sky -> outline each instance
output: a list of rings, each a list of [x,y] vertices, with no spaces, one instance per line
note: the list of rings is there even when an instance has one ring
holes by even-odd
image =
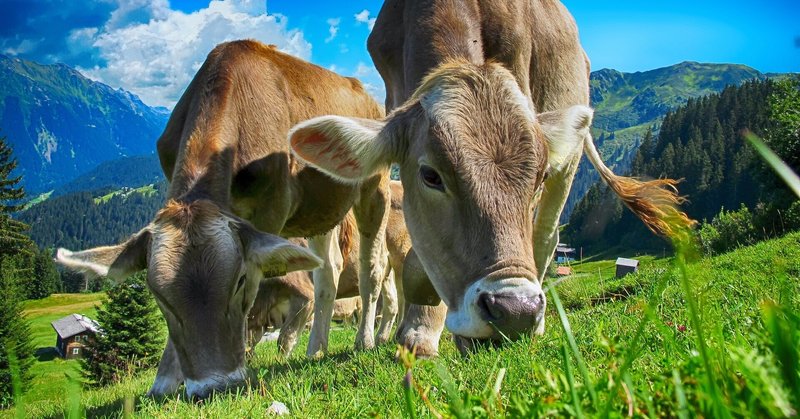
[[[148,105],[172,108],[210,50],[218,43],[233,39],[250,38],[277,45],[281,50],[345,75],[358,77],[378,100],[384,100],[384,86],[366,50],[366,41],[382,2],[377,0],[98,0],[0,0],[0,53],[46,64],[61,62],[76,68],[89,78],[136,93]],[[687,61],[746,64],[763,72],[800,72],[800,0],[766,0],[757,2],[737,0],[683,0],[661,1],[622,0],[609,1],[562,0],[578,23],[582,43],[592,62],[592,69],[611,68],[627,72],[644,71]]]

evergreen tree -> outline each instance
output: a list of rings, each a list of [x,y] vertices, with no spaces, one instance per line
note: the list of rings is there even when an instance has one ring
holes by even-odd
[[[23,316],[21,303],[22,297],[19,291],[19,270],[13,257],[7,257],[0,258],[0,409],[10,406],[13,401],[13,385],[17,385],[20,390],[25,388],[30,378],[28,372],[33,360],[33,347],[31,343],[31,336],[28,323]]]
[[[12,149],[7,145],[5,137],[0,137],[0,258],[5,255],[23,253],[32,256],[33,252],[32,241],[23,233],[29,229],[27,225],[12,218],[10,214],[21,209],[19,205],[20,200],[24,198],[24,189],[19,184],[21,180],[20,176],[12,177],[12,173],[18,162],[12,157]]]
[[[27,299],[41,299],[61,290],[61,282],[59,274],[51,257],[52,252],[49,248],[36,253],[33,263],[33,275],[31,280],[27,287]]]
[[[156,365],[163,349],[165,335],[163,321],[152,296],[145,283],[144,272],[130,277],[122,283],[108,291],[108,299],[97,311],[97,320],[102,330],[88,346],[87,355],[82,361],[85,376],[96,384],[106,384],[119,381],[129,369],[146,368]]]

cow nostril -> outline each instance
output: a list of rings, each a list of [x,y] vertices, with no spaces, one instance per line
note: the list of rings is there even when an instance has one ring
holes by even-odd
[[[486,320],[491,321],[496,321],[501,320],[504,316],[504,312],[502,308],[498,305],[495,296],[492,294],[487,292],[483,292],[478,295],[477,304],[479,308],[484,314],[486,316]]]

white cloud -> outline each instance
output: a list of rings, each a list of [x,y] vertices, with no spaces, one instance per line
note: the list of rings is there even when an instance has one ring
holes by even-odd
[[[172,108],[213,47],[222,42],[238,39],[251,38],[269,44],[276,44],[280,50],[307,60],[311,57],[311,45],[304,37],[301,31],[287,28],[287,20],[284,16],[267,14],[266,2],[262,0],[212,0],[208,7],[189,14],[169,9],[165,0],[148,1],[144,0],[120,0],[120,8],[115,11],[108,25],[97,34],[75,33],[75,38],[83,40],[86,35],[93,35],[93,47],[99,50],[99,55],[108,64],[91,68],[79,68],[83,73],[90,77],[115,87],[121,87],[140,96],[144,103]],[[141,15],[141,7],[134,12],[124,12],[122,3],[133,5],[148,4],[145,15]]]
[[[370,10],[365,9],[360,12],[354,15],[355,20],[360,23],[366,23],[370,31],[372,30],[375,24],[376,18],[370,18]]]
[[[341,18],[330,18],[326,21],[329,26],[329,37],[325,39],[325,43],[331,42],[337,35],[339,29],[338,27],[341,22]]]

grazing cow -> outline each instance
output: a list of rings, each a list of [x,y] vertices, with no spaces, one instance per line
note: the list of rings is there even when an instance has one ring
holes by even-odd
[[[410,308],[400,327],[399,340],[423,355],[435,354],[445,311],[447,328],[463,342],[473,339],[502,340],[544,330],[545,296],[541,284],[558,240],[558,221],[583,151],[604,180],[653,231],[668,235],[681,232],[692,222],[676,208],[682,199],[676,195],[674,180],[639,181],[614,175],[603,163],[590,137],[589,62],[581,47],[575,21],[560,2],[547,0],[420,0],[386,0],[368,40],[368,49],[386,85],[386,110],[392,112],[382,124],[337,116],[325,116],[301,123],[290,131],[291,148],[300,158],[342,181],[358,182],[394,163],[399,164],[404,193],[403,210],[414,249],[408,262],[421,265],[428,278],[415,278],[403,288],[406,300],[431,306]],[[418,292],[428,280],[437,293],[432,300]]]
[[[120,278],[138,270],[147,269],[147,282],[168,324],[169,338],[150,394],[157,395],[174,392],[185,381],[187,395],[201,397],[245,381],[245,320],[262,278],[280,276],[294,270],[314,270],[315,320],[308,349],[310,357],[326,350],[328,333],[341,258],[333,230],[352,207],[360,235],[360,288],[365,307],[355,346],[368,348],[374,345],[374,317],[386,256],[384,238],[389,199],[387,171],[377,171],[356,185],[338,182],[293,157],[286,140],[288,129],[302,120],[330,113],[361,118],[382,118],[382,111],[357,80],[340,76],[254,41],[237,41],[221,44],[211,52],[174,109],[157,146],[163,170],[169,179],[168,202],[149,225],[120,245],[73,253],[62,249],[56,257],[63,265]],[[276,237],[309,237],[310,250]]]
[[[267,278],[261,281],[258,294],[248,316],[248,333],[251,338],[250,344],[255,345],[254,339],[261,336],[270,327],[281,329],[278,339],[278,346],[282,354],[287,355],[293,350],[299,333],[312,316],[311,306],[314,300],[314,288],[312,278],[305,272],[294,272],[278,278]],[[355,225],[352,215],[348,215],[338,228],[338,245],[343,257],[332,318],[345,320],[362,311],[361,299],[352,298],[359,295],[359,254],[360,248],[359,237],[355,234]],[[381,343],[388,341],[397,314],[398,306],[394,276],[390,272],[382,285],[382,315],[376,338]],[[390,221],[397,220],[397,216],[390,216],[387,231],[405,230],[404,223],[399,227],[393,226]],[[293,239],[297,244],[303,244],[301,240]]]
[[[311,316],[310,306],[313,299],[313,284],[305,272],[294,272],[278,278],[269,278],[262,280],[257,297],[248,317],[248,326],[251,347],[269,327],[281,327],[278,339],[278,346],[281,353],[288,356],[296,343],[298,334]],[[386,233],[386,240],[389,257],[389,271],[382,287],[382,313],[380,326],[377,333],[377,341],[382,342],[387,341],[395,320],[400,321],[405,310],[401,288],[404,260],[411,247],[402,211],[402,185],[396,181],[390,181],[391,203]],[[339,228],[339,246],[344,256],[334,308],[334,317],[348,315],[361,309],[360,300],[354,301],[351,297],[358,294],[358,237],[351,232],[354,228],[352,217],[347,216]],[[398,318],[398,305],[403,308]]]

